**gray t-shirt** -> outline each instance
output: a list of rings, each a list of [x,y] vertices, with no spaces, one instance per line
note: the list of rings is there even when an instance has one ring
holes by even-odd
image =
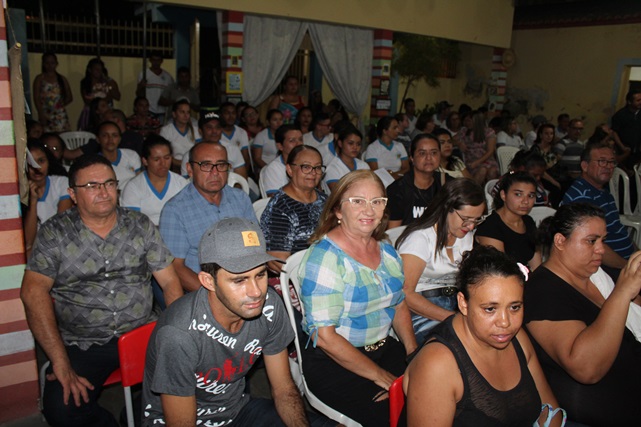
[[[250,397],[244,394],[245,381],[244,377],[262,353],[273,355],[280,353],[295,337],[281,299],[272,288],[268,289],[267,298],[260,317],[245,322],[238,333],[232,334],[223,329],[213,317],[208,300],[208,292],[204,287],[175,301],[161,316],[149,342],[147,353],[143,389],[143,426],[164,425],[160,394],[167,394],[179,396],[196,396],[198,425],[207,426],[212,425],[221,426],[231,423]]]

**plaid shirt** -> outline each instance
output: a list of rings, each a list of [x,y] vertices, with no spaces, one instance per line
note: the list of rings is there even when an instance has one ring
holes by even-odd
[[[163,242],[157,229],[147,216],[137,212],[118,208],[117,224],[103,240],[83,224],[76,207],[50,218],[39,230],[32,254],[25,269],[42,274],[55,280],[51,291],[59,330],[65,345],[76,345],[84,351],[94,344],[104,344],[118,336],[151,321],[153,297],[150,283],[151,273],[166,268],[174,259]]]
[[[335,326],[336,332],[356,347],[373,344],[388,336],[397,306],[405,298],[402,289],[404,278],[401,258],[390,244],[380,241],[381,264],[374,271],[353,259],[326,236],[309,248],[303,259],[298,273],[301,280],[301,297],[305,310],[304,331],[311,335],[320,327]]]

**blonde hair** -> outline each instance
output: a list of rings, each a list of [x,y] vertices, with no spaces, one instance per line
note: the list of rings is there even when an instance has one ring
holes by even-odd
[[[378,176],[370,170],[356,170],[345,175],[339,180],[336,187],[332,192],[325,205],[320,217],[318,226],[310,238],[309,242],[313,243],[318,241],[338,225],[338,220],[336,213],[340,208],[341,202],[344,198],[346,192],[359,182],[366,180],[370,180],[376,183],[380,188],[383,194],[386,194],[384,185]],[[373,232],[372,236],[375,240],[380,241],[386,237],[386,231],[389,215],[386,209],[380,223]]]

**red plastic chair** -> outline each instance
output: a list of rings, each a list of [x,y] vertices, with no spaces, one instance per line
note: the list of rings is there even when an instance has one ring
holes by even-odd
[[[118,346],[120,365],[120,372],[121,380],[124,391],[128,427],[135,427],[131,390],[131,386],[142,383],[144,372],[146,351],[151,334],[156,325],[155,321],[142,326],[122,335],[118,341]]]
[[[390,427],[396,427],[398,423],[399,419],[405,403],[405,397],[403,389],[403,376],[399,376],[392,384],[389,389],[390,415]]]

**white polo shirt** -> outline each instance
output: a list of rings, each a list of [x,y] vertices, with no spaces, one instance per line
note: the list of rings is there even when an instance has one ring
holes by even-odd
[[[164,188],[161,192],[157,191],[149,179],[147,171],[145,171],[129,181],[121,193],[120,200],[120,206],[141,212],[149,217],[155,225],[159,225],[159,220],[161,211],[166,202],[179,192],[189,181],[177,174],[170,171],[168,175]]]
[[[402,144],[394,140],[389,148],[378,139],[368,146],[365,152],[365,162],[377,162],[378,168],[382,168],[389,171],[396,172],[400,170],[402,161],[409,159],[406,151]]]

